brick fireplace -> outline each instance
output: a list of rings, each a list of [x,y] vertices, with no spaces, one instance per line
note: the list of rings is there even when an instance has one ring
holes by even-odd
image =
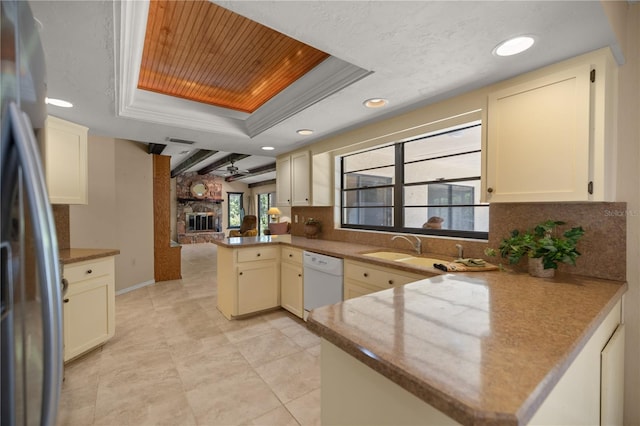
[[[199,175],[194,171],[176,176],[176,195],[177,199],[176,224],[178,243],[183,244],[203,243],[225,238],[222,229],[222,178],[214,175]]]

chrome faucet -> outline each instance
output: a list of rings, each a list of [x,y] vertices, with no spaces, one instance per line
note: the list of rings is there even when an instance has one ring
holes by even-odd
[[[413,236],[416,240],[416,242],[415,243],[410,240],[407,236],[401,235],[397,235],[392,237],[392,241],[399,238],[408,241],[414,248],[418,254],[421,254],[422,250],[422,241],[417,236],[413,235]]]
[[[458,258],[461,259],[463,258],[463,246],[460,244],[456,244],[455,247],[457,248],[458,252]]]

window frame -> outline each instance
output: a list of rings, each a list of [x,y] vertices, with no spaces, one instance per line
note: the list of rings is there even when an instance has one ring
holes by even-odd
[[[267,212],[272,206],[275,206],[276,196],[276,191],[268,191],[270,192],[257,193],[258,217],[258,234],[261,235],[268,228],[269,220],[269,216]],[[261,199],[265,195],[267,199],[266,208],[263,207]],[[266,216],[266,226],[263,227],[262,221]]]
[[[454,128],[444,129],[427,134],[370,148],[362,151],[345,154],[340,157],[340,224],[343,229],[365,230],[427,235],[476,239],[488,239],[488,231],[475,231],[443,229],[432,229],[409,227],[404,226],[404,208],[424,207],[426,210],[430,207],[442,207],[446,208],[457,207],[478,207],[489,208],[489,204],[464,204],[431,206],[415,205],[404,205],[404,189],[408,187],[433,184],[454,184],[458,182],[481,181],[481,176],[470,176],[462,178],[440,179],[436,180],[405,183],[404,165],[424,160],[412,160],[405,163],[404,152],[404,144],[445,134],[480,126],[483,124],[477,120]],[[372,169],[367,169],[345,172],[345,158],[366,152],[384,148],[390,145],[394,146],[394,164],[390,164],[384,167],[394,167],[394,176],[391,184],[366,187],[366,189],[392,188],[393,205],[358,206],[359,209],[376,208],[392,208],[391,218],[393,226],[362,225],[345,223],[346,212],[347,208],[345,194],[354,191],[361,191],[362,187],[350,188],[345,188],[345,175],[350,173],[367,171]],[[436,158],[442,158],[480,152],[482,149],[441,156]]]
[[[242,222],[244,215],[243,200],[244,192],[227,192],[227,229],[241,229]],[[240,220],[238,226],[231,226],[231,211],[232,205],[231,200],[232,196],[239,196],[239,214]]]

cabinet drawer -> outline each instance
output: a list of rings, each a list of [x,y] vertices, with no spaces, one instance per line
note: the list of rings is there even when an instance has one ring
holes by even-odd
[[[277,259],[280,248],[277,246],[265,246],[263,247],[254,247],[239,249],[237,255],[237,262],[248,262],[258,260],[262,260]]]
[[[282,247],[282,261],[285,261],[295,263],[302,264],[302,250],[290,247]]]
[[[102,259],[85,261],[68,265],[64,265],[63,276],[70,284],[88,279],[90,279],[106,275],[114,275],[114,261],[113,257],[110,257]]]
[[[405,274],[384,268],[378,268],[364,263],[350,262],[349,261],[344,263],[344,272],[345,278],[355,280],[375,286],[382,289],[391,288],[395,286],[402,285],[419,280],[423,277],[416,274]]]

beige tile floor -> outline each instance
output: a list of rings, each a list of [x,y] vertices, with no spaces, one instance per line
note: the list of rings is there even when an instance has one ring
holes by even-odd
[[[183,245],[182,252],[182,279],[158,283],[116,297],[116,335],[105,345],[66,365],[57,425],[310,425],[319,424],[320,410],[319,338],[305,328],[304,323],[286,311],[280,310],[243,320],[228,321],[216,310],[216,246],[212,244]]]

